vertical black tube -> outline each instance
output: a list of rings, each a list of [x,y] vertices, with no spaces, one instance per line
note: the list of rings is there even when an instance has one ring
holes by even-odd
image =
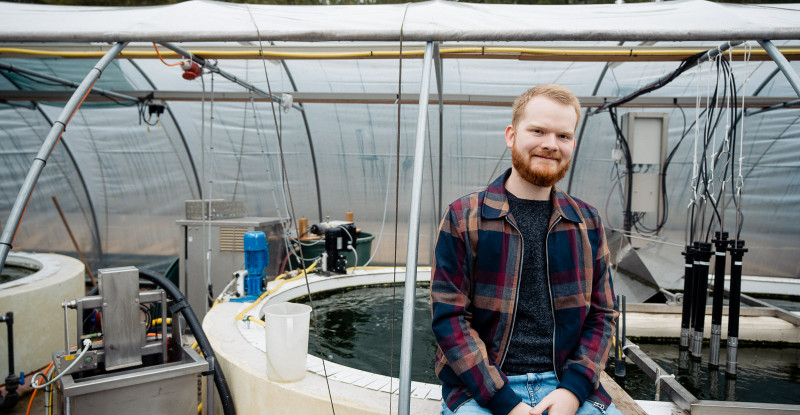
[[[699,242],[696,245],[696,253],[693,270],[694,272],[695,287],[694,292],[695,298],[694,303],[693,340],[691,354],[692,358],[697,359],[701,359],[706,306],[708,286],[708,280],[709,262],[711,255],[711,243]]]
[[[736,377],[737,373],[737,363],[738,341],[739,322],[741,291],[742,259],[744,253],[748,251],[744,246],[745,244],[743,240],[739,240],[730,248],[731,256],[731,272],[728,325],[727,340],[727,365],[726,376],[731,377]]]
[[[719,367],[719,356],[721,333],[721,325],[723,304],[724,288],[724,282],[728,241],[728,232],[716,232],[715,237],[712,241],[715,246],[715,272],[713,294],[712,317],[710,344],[710,350],[709,365],[714,368]]]
[[[624,378],[626,375],[626,364],[624,350],[626,339],[625,335],[626,317],[626,309],[625,305],[626,299],[625,295],[620,295],[617,302],[620,310],[616,333],[617,337],[617,359],[615,362],[615,377],[620,378]]]
[[[5,318],[3,320],[5,321],[7,328],[8,352],[8,366],[10,374],[15,374],[14,357],[13,332],[13,312],[6,312]]]
[[[689,345],[690,323],[691,319],[692,289],[693,273],[692,273],[694,258],[694,248],[690,245],[686,245],[686,247],[682,254],[685,258],[685,263],[684,284],[682,306],[681,334],[680,341],[680,349],[688,349]]]
[[[19,400],[19,395],[17,392],[20,378],[15,374],[13,336],[13,312],[6,312],[5,316],[0,316],[0,322],[5,322],[7,326],[8,352],[8,361],[9,373],[5,380],[6,395],[4,397],[0,397],[0,410],[3,410],[13,408]]]

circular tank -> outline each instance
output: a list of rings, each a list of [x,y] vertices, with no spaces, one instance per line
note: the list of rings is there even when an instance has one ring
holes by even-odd
[[[3,273],[12,275],[3,279],[0,285],[0,315],[10,311],[14,313],[14,368],[16,373],[23,372],[27,375],[44,367],[52,360],[52,352],[64,350],[64,315],[61,305],[63,300],[72,300],[84,296],[84,267],[81,262],[71,257],[54,254],[31,253],[11,251],[8,256]],[[0,367],[0,378],[4,378],[9,372],[7,356],[8,344],[6,327],[4,323],[0,329]],[[75,339],[75,311],[69,310],[70,337],[73,344]]]
[[[390,268],[355,272],[345,275],[322,276],[318,274],[308,275],[308,287],[302,278],[287,283],[246,312],[249,303],[223,302],[210,309],[203,322],[203,328],[228,381],[237,413],[258,413],[266,411],[277,414],[314,413],[329,413],[332,399],[338,415],[374,415],[385,414],[391,400],[393,409],[397,407],[399,380],[345,366],[309,355],[306,360],[307,373],[303,379],[295,382],[277,382],[268,378],[265,351],[265,329],[257,323],[250,324],[235,317],[241,312],[261,317],[265,305],[292,300],[307,294],[309,289],[314,293],[350,287],[404,282],[404,271],[400,270],[395,276]],[[441,409],[441,386],[412,381],[410,405],[410,414],[415,415],[439,413]],[[417,282],[430,281],[430,269],[418,269]],[[276,286],[275,281],[268,288]],[[325,372],[329,376],[326,383]]]

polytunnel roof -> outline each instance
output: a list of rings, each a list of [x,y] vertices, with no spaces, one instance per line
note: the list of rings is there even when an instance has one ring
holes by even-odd
[[[12,42],[27,41],[38,42],[202,41],[394,41],[402,38],[407,41],[534,41],[553,40],[588,41],[685,40],[800,39],[800,4],[726,4],[700,0],[685,0],[649,3],[587,5],[517,5],[460,3],[443,1],[382,5],[292,6],[235,4],[203,0],[193,0],[171,5],[143,7],[107,7],[61,6],[8,3],[0,3],[0,41]]]
[[[173,5],[137,8],[64,6],[0,3],[0,166],[0,219],[6,219],[31,161],[74,88],[17,69],[78,83],[114,41],[132,41],[104,72],[95,87],[132,97],[132,101],[92,93],[73,118],[45,168],[14,244],[15,248],[68,251],[63,222],[54,212],[51,197],[56,195],[81,246],[104,264],[115,255],[161,256],[177,254],[175,220],[183,217],[184,201],[201,197],[244,201],[252,216],[296,216],[342,218],[344,211],[354,211],[360,227],[376,234],[376,262],[392,262],[393,204],[399,204],[400,246],[405,239],[416,126],[424,41],[438,40],[443,97],[440,146],[438,106],[429,107],[419,262],[428,265],[442,205],[485,184],[509,165],[502,136],[514,98],[533,84],[558,83],[571,87],[587,110],[572,175],[558,185],[599,208],[608,229],[622,228],[620,176],[612,156],[617,141],[607,112],[588,114],[599,106],[630,94],[674,71],[683,61],[733,40],[748,41],[726,53],[739,97],[718,111],[735,114],[742,105],[750,110],[739,126],[744,132],[744,234],[751,250],[745,263],[745,274],[800,277],[800,213],[800,118],[796,102],[784,109],[755,114],[756,109],[798,100],[789,82],[755,40],[771,38],[797,72],[800,47],[799,4],[729,4],[692,0],[614,5],[542,6],[466,4],[439,1],[397,5],[343,6],[264,6],[194,0]],[[662,87],[622,106],[618,112],[664,112],[669,118],[668,151],[676,151],[667,179],[669,222],[659,240],[677,256],[684,241],[688,193],[692,183],[694,123],[704,124],[705,104],[724,75],[715,60],[692,68]],[[210,72],[191,82],[182,78],[182,69],[166,66],[181,59],[163,43],[157,46],[165,62],[157,58],[152,42],[172,42],[258,88],[256,93]],[[289,108],[271,107],[265,91],[278,98],[289,93],[295,103]],[[393,175],[399,161],[401,201],[393,202]],[[148,113],[153,103],[166,105],[160,117]],[[430,102],[437,102],[436,76],[432,77]],[[282,179],[281,161],[286,162],[289,190]],[[726,216],[730,222],[737,210],[728,202]]]

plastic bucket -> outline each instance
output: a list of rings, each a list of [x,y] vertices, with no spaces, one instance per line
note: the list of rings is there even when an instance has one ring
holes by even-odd
[[[306,373],[306,363],[308,347],[309,327],[311,307],[307,305],[283,302],[264,306],[262,310],[265,317],[266,347],[267,375],[269,379],[281,382],[291,382],[303,379]]]

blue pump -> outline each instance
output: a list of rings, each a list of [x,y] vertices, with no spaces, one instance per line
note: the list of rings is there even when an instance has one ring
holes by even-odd
[[[245,290],[247,297],[257,297],[263,292],[262,285],[268,264],[269,266],[269,249],[264,232],[258,231],[252,231],[244,234],[244,238],[243,242],[245,255],[244,260],[246,269],[248,274],[245,278]]]

